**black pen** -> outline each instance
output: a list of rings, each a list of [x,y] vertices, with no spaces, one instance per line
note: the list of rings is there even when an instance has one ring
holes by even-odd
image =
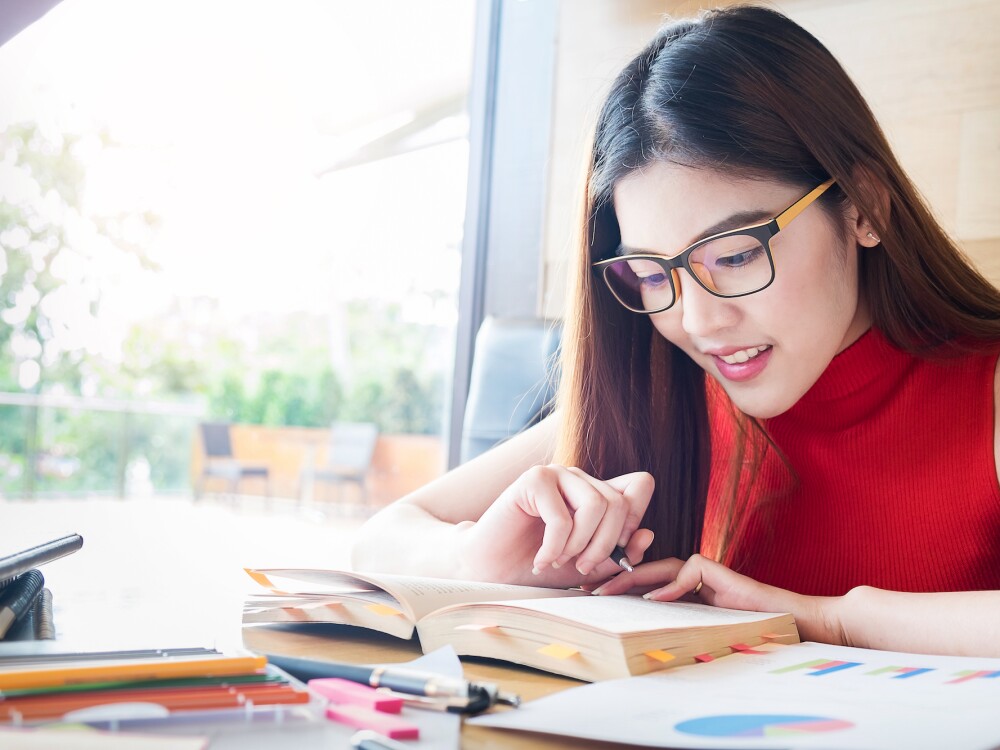
[[[473,683],[461,678],[455,678],[403,668],[378,666],[365,666],[266,654],[267,661],[305,683],[312,679],[327,678],[340,678],[377,688],[387,688],[395,692],[426,697],[448,702],[447,710],[456,713],[475,713],[486,709],[497,703],[515,706],[520,704],[519,696],[502,692],[495,685],[487,683]]]
[[[610,555],[610,559],[627,572],[633,572],[634,568],[629,560],[623,547],[619,546],[615,546]]]
[[[16,578],[13,582],[6,586],[0,595],[0,638],[4,637],[12,625],[35,606],[35,602],[44,585],[44,578],[38,570],[30,570]]]

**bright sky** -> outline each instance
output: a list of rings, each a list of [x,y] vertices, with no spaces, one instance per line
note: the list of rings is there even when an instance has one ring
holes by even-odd
[[[412,316],[430,321],[452,313],[433,308],[419,291],[456,288],[466,185],[467,143],[462,140],[317,178],[355,127],[466,90],[471,63],[474,3],[463,0],[394,1],[351,3],[299,0],[293,3],[253,0],[66,0],[0,49],[0,130],[15,121],[34,120],[57,132],[91,133],[106,125],[120,148],[94,152],[89,159],[86,210],[96,214],[151,210],[162,218],[162,227],[149,251],[164,270],[154,280],[132,273],[118,288],[105,290],[105,307],[120,323],[163,309],[176,296],[210,295],[231,312],[331,311],[345,297],[406,299]]]

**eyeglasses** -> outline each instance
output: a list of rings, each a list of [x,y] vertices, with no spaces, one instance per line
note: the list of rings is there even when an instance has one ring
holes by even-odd
[[[761,291],[774,281],[775,271],[769,241],[835,183],[832,178],[821,184],[769,221],[762,223],[713,235],[695,243],[674,257],[645,253],[634,253],[594,262],[591,267],[601,272],[605,282],[616,299],[630,311],[643,314],[653,314],[669,309],[677,301],[679,284],[678,269],[685,268],[701,287],[715,296],[726,298],[745,296]]]

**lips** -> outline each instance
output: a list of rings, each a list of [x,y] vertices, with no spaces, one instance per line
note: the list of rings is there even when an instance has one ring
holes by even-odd
[[[760,374],[766,367],[770,359],[773,349],[771,345],[760,345],[748,347],[732,347],[722,348],[707,352],[712,358],[720,375],[729,381],[740,382],[749,380]]]

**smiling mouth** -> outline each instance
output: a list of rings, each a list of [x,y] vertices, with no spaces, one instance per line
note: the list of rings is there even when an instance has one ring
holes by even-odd
[[[732,365],[744,363],[754,358],[771,348],[770,344],[757,347],[753,347],[746,349],[737,351],[728,355],[714,355],[726,363]]]

